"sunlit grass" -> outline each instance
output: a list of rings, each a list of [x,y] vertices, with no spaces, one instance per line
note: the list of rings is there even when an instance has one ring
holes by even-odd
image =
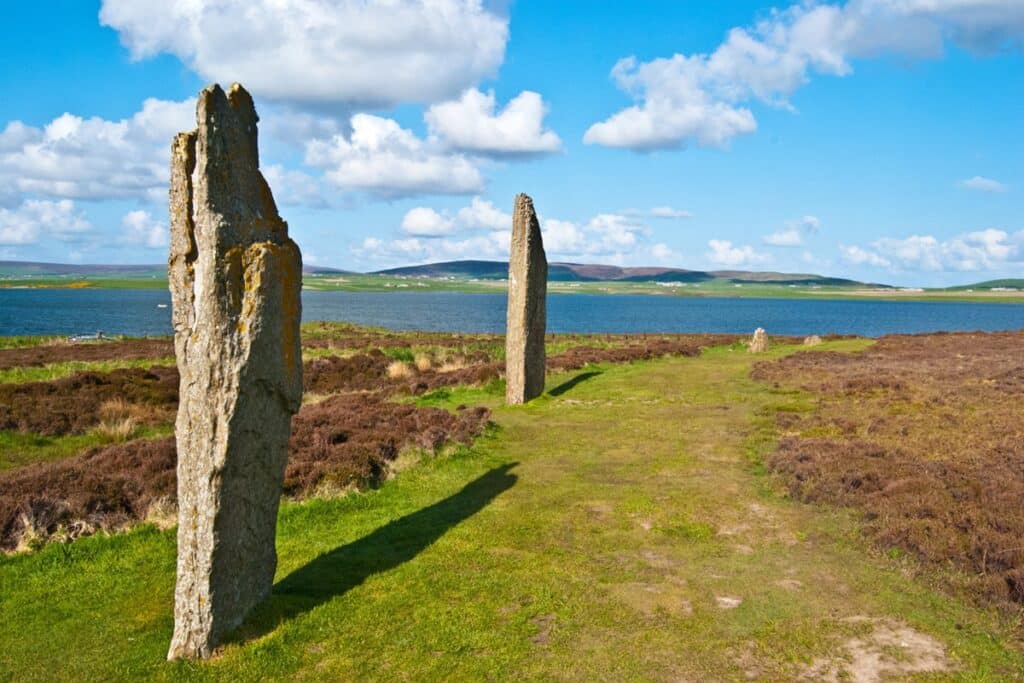
[[[171,357],[160,358],[99,361],[72,361],[36,366],[19,367],[0,370],[0,383],[19,383],[49,381],[68,376],[78,372],[88,371],[102,373],[109,372],[116,369],[131,368],[148,368],[155,365],[160,366],[175,366],[175,359]]]

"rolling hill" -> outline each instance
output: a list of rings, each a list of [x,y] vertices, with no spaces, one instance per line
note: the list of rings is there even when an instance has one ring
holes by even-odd
[[[887,287],[882,285],[864,283],[853,280],[809,274],[796,274],[732,270],[712,271],[699,271],[666,267],[624,267],[607,265],[554,262],[549,265],[548,280],[553,281],[584,282],[593,281],[650,282],[699,282],[722,280],[739,284],[752,283],[786,285],[858,286]],[[443,277],[489,279],[505,279],[508,273],[508,263],[501,261],[452,261],[380,270],[372,274],[406,277]]]

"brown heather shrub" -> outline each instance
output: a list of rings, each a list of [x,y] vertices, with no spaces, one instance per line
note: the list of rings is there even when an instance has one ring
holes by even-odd
[[[139,368],[119,369],[104,373],[80,372],[57,380],[16,384],[0,384],[0,430],[14,430],[53,436],[84,433],[97,426],[104,418],[101,414],[101,408],[118,402],[138,405],[129,416],[143,424],[156,424],[168,422],[176,409],[178,391],[178,372],[173,368],[154,366],[147,370]]]
[[[166,525],[174,516],[172,502],[176,496],[176,457],[174,437],[152,440],[137,440],[122,444],[91,449],[82,454],[62,461],[41,463],[0,474],[0,548],[7,550],[32,546],[55,534],[73,537],[99,530],[113,530],[144,519]],[[327,485],[339,489],[375,486],[387,473],[389,464],[403,449],[414,448],[434,453],[448,442],[468,443],[486,427],[490,412],[483,408],[460,410],[456,415],[440,409],[391,403],[376,395],[348,394],[328,398],[320,403],[304,406],[293,419],[289,458],[283,492],[301,498]]]
[[[466,351],[467,344],[489,338],[445,335],[375,335],[363,332],[361,338],[348,337],[340,343],[368,344],[385,338],[390,346],[397,339],[422,347],[426,341],[446,340],[445,365],[420,371],[415,377],[390,379],[387,371],[393,360],[378,349],[353,355],[309,360],[304,367],[304,389],[311,398],[294,418],[284,492],[296,497],[373,485],[387,475],[397,455],[410,450],[434,452],[448,442],[467,443],[485,427],[489,414],[483,407],[450,413],[442,410],[388,402],[386,398],[396,393],[420,394],[436,388],[487,383],[502,376],[505,363],[491,360],[485,351]],[[22,538],[44,539],[58,533],[70,537],[101,529],[112,529],[146,518],[165,523],[174,516],[169,504],[176,495],[174,439],[170,437],[156,440],[138,440],[90,450],[67,460],[38,464],[0,474],[0,548],[14,549]],[[68,434],[95,428],[103,421],[135,420],[139,424],[170,423],[176,406],[178,374],[174,367],[77,374],[68,378],[29,385],[0,385],[0,426],[52,434]],[[598,339],[611,347],[578,345],[547,359],[550,371],[569,371],[594,363],[636,361],[671,355],[696,356],[705,346],[734,343],[738,337],[722,335],[607,336]],[[591,341],[596,337],[558,336],[557,341]]]
[[[956,566],[978,596],[1002,602],[1024,603],[1024,379],[1024,332],[947,334],[884,337],[863,353],[805,352],[755,366],[753,376],[781,387],[806,389],[818,398],[814,411],[804,414],[781,413],[776,419],[784,436],[768,465],[784,477],[793,496],[805,501],[857,508],[863,512],[866,533],[881,549],[901,548],[928,564]]]
[[[100,361],[159,359],[174,356],[173,343],[168,339],[137,339],[115,342],[56,343],[24,348],[0,349],[0,371],[20,367],[38,367],[50,364],[77,361],[93,362]]]

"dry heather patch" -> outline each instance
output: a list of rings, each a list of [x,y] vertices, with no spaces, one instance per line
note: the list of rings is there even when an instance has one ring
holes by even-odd
[[[101,410],[111,411],[127,404],[136,404],[139,408],[125,408],[128,414],[118,416],[115,421],[130,417],[143,424],[160,424],[170,420],[177,402],[178,388],[177,369],[155,366],[148,369],[118,369],[106,373],[82,372],[57,380],[19,384],[0,384],[0,428],[53,436],[85,433],[104,420]]]
[[[415,366],[418,371],[423,372],[430,370],[433,366],[433,362],[430,356],[422,353],[416,355],[414,361]]]
[[[388,364],[387,371],[387,375],[390,380],[400,380],[410,378],[413,374],[413,369],[405,362],[396,360]]]
[[[0,475],[0,548],[7,550],[34,546],[55,535],[74,537],[98,530],[114,530],[144,519],[163,525],[173,523],[173,501],[176,495],[176,451],[173,437],[154,440],[141,440],[89,450],[71,459],[29,466]],[[414,448],[433,453],[448,443],[469,443],[487,424],[490,412],[480,407],[453,414],[443,410],[388,402],[377,395],[345,394],[303,407],[293,420],[289,459],[285,476],[284,493],[300,498],[325,489],[346,490],[375,485],[386,476],[390,464],[403,449]]]
[[[803,500],[855,507],[864,512],[866,533],[884,550],[902,549],[927,562],[958,567],[977,594],[1005,603],[1024,603],[1024,425],[1020,415],[1024,391],[1024,332],[984,334],[980,333],[885,337],[863,353],[804,352],[755,367],[754,377],[782,387],[809,390],[818,400],[812,413],[780,413],[776,419],[783,436],[768,465],[785,477],[792,495]]]
[[[44,345],[25,348],[0,349],[0,371],[20,367],[38,367],[51,364],[75,361],[95,362],[100,361],[159,359],[174,356],[173,342],[165,339],[136,339],[127,341],[94,343],[68,343],[62,340],[48,343]]]

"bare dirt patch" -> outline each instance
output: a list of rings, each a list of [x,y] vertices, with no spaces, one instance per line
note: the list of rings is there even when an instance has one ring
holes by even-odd
[[[911,674],[948,672],[954,668],[946,654],[945,647],[931,636],[917,631],[904,624],[885,619],[869,619],[865,617],[855,617],[845,620],[852,623],[863,622],[872,626],[867,634],[848,638],[842,645],[842,656],[838,658],[821,658],[812,663],[805,673],[806,679],[817,681],[864,683],[877,683],[887,680],[901,680]]]
[[[901,549],[933,565],[951,564],[961,569],[975,594],[1009,604],[1024,602],[1024,446],[1024,420],[1020,419],[1024,387],[1024,332],[947,334],[885,337],[862,353],[806,352],[756,366],[753,376],[781,387],[805,389],[816,397],[816,407],[809,413],[780,412],[776,417],[782,437],[777,451],[769,460],[769,466],[783,475],[793,496],[803,500],[862,509],[867,533],[883,550]]]

